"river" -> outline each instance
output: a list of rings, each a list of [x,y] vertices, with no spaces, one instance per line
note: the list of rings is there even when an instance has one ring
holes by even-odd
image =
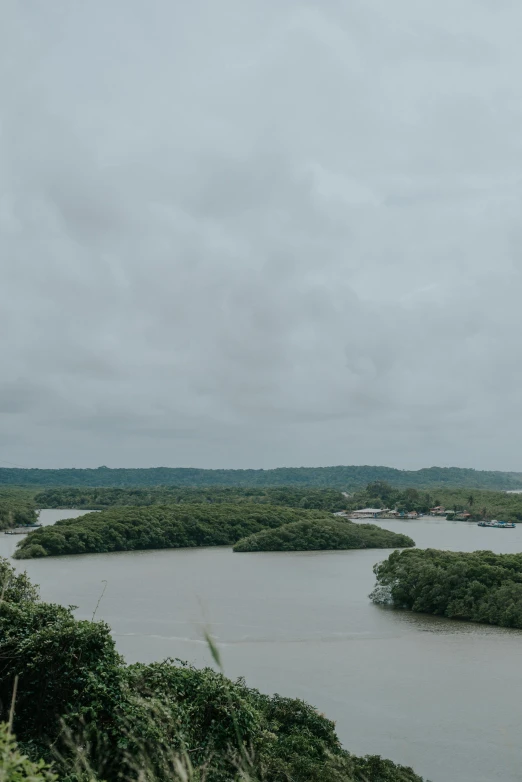
[[[107,580],[107,588],[95,615],[111,625],[117,645],[129,662],[179,657],[200,666],[212,663],[202,635],[207,626],[218,640],[226,673],[232,677],[244,675],[248,684],[266,692],[302,698],[336,721],[338,733],[345,747],[358,754],[380,754],[407,765],[434,782],[519,782],[522,776],[522,744],[519,733],[522,722],[522,631],[470,624],[376,607],[367,599],[374,582],[372,566],[390,553],[382,550],[327,552],[234,554],[227,547],[88,555],[17,562],[41,588],[42,599],[78,606],[77,617],[90,619]],[[522,550],[522,530],[483,529],[472,524],[427,518],[413,521],[380,521],[380,526],[410,535],[418,546],[455,550],[490,549],[499,553]],[[82,512],[47,510],[40,514],[44,524]],[[19,538],[0,535],[0,555],[10,556]]]

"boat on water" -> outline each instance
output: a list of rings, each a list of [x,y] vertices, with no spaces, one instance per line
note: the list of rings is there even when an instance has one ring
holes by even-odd
[[[33,529],[36,528],[42,527],[42,524],[26,524],[19,527],[7,530],[4,531],[4,534],[11,535],[17,535],[26,534]]]
[[[505,528],[514,528],[517,526],[512,522],[507,522],[495,520],[490,521],[483,521],[478,523],[478,526],[482,527]]]

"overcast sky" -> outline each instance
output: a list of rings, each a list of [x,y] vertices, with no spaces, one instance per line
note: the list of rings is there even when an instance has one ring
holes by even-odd
[[[522,83],[521,0],[182,0],[3,0],[0,9],[0,459],[25,466],[145,466],[262,467],[369,463],[411,468],[435,465],[522,470]]]

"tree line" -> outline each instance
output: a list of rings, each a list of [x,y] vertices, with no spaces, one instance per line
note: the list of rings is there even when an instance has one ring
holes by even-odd
[[[414,549],[409,551],[394,552],[383,562],[374,567],[377,583],[371,597],[374,602],[382,604],[390,603],[400,608],[452,618],[508,627],[522,628],[522,554],[495,554],[489,551],[479,551],[470,553],[441,551],[432,549],[422,550]]]
[[[287,486],[259,488],[225,487],[196,488],[192,487],[112,488],[50,488],[35,494],[34,501],[40,508],[72,508],[98,510],[114,506],[145,506],[157,504],[198,503],[254,503],[330,511],[335,512],[349,507],[349,501],[340,490],[332,489],[319,489]]]
[[[113,782],[142,779],[152,782],[180,782],[184,780],[272,782],[344,782],[361,779],[370,782],[423,782],[412,770],[376,756],[357,757],[342,748],[332,722],[302,700],[261,694],[241,680],[231,681],[214,668],[197,669],[180,661],[127,665],[117,652],[108,626],[104,622],[75,620],[72,608],[39,601],[38,591],[24,574],[16,574],[5,560],[0,560],[0,586],[3,596],[0,606],[0,722],[14,718],[9,730],[0,726],[1,771],[4,782],[55,782],[56,778],[42,763],[52,764],[60,779]],[[208,643],[218,670],[221,664],[218,651],[210,638]],[[28,757],[21,755],[11,735],[11,726]],[[18,685],[14,715],[10,709],[15,681]]]
[[[94,469],[38,469],[0,468],[0,485],[43,487],[53,486],[114,487],[143,487],[162,486],[195,487],[228,486],[242,487],[295,486],[325,488],[339,488],[348,491],[363,487],[373,481],[386,481],[396,487],[408,487],[425,488],[439,486],[480,488],[497,490],[522,489],[522,474],[513,472],[485,471],[453,467],[449,468],[433,467],[413,471],[401,470],[383,466],[346,466],[282,468],[263,470],[237,470],[231,469],[211,470],[191,468],[165,468],[130,469],[101,467]]]

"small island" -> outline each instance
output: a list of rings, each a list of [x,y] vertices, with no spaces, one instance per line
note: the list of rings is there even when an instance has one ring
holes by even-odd
[[[495,554],[490,551],[454,552],[429,549],[417,550],[394,552],[387,559],[373,568],[378,582],[370,597],[376,604],[389,604],[416,612],[433,614],[450,618],[507,627],[522,628],[522,554]]]
[[[14,558],[25,559],[53,556],[153,549],[222,546],[231,546],[242,538],[263,530],[302,520],[331,518],[330,514],[324,511],[255,504],[206,504],[189,503],[174,505],[157,505],[142,507],[115,507],[99,512],[89,513],[81,517],[57,521],[54,525],[35,530],[19,543]]]
[[[232,548],[236,552],[275,551],[341,550],[373,548],[405,548],[415,546],[414,541],[408,536],[392,532],[372,524],[356,524],[349,521],[339,521],[331,519],[319,519],[315,520],[304,520],[286,524],[275,529],[266,529],[242,539]]]
[[[341,521],[324,511],[252,503],[232,504],[187,503],[175,505],[136,507],[115,507],[99,512],[89,513],[81,517],[57,521],[54,525],[35,530],[18,543],[15,559],[121,551],[194,547],[229,546],[237,545],[235,551],[262,550],[315,550],[373,548],[401,548],[415,545],[409,537],[390,532],[372,524],[356,524],[345,520]],[[279,537],[273,534],[282,527]]]

